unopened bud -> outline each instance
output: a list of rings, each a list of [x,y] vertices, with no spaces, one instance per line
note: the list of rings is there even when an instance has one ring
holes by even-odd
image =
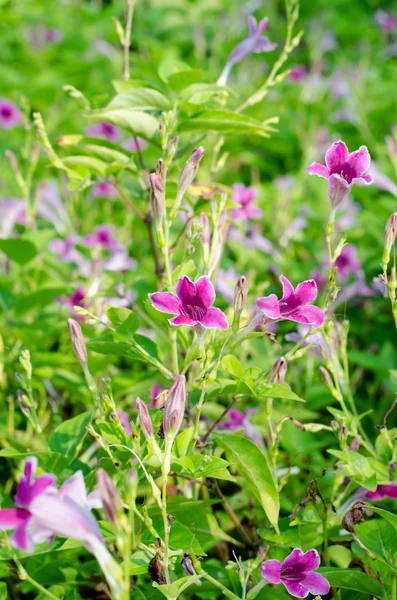
[[[196,175],[198,168],[198,166],[204,154],[204,148],[200,146],[198,149],[193,150],[185,164],[182,169],[180,175],[178,182],[178,189],[177,194],[172,212],[172,217],[175,217],[176,215],[185,193],[188,188],[192,183]]]
[[[168,149],[167,164],[169,165],[173,159],[173,158],[178,147],[179,141],[179,137],[177,136],[173,138],[169,144]]]
[[[80,326],[78,322],[73,319],[69,318],[67,321],[71,337],[72,344],[75,354],[79,361],[83,365],[87,365],[87,353],[86,346],[83,334]]]
[[[322,367],[319,368],[320,374],[325,385],[329,388],[333,389],[334,385],[330,374],[328,370],[324,367],[320,366]]]
[[[153,438],[153,428],[151,418],[147,406],[140,398],[136,398],[136,405],[138,412],[140,425],[143,432],[146,438]]]
[[[111,522],[115,522],[119,511],[122,507],[122,502],[118,491],[109,475],[102,469],[98,469],[96,473],[96,477],[98,484],[100,497],[106,517]]]
[[[342,450],[346,448],[346,443],[348,435],[348,429],[346,425],[347,424],[342,423],[339,429],[339,438]]]
[[[382,265],[386,267],[390,260],[390,253],[395,241],[397,234],[397,212],[394,212],[389,218],[387,222],[385,227],[384,242],[384,251],[382,259]]]
[[[165,211],[165,198],[163,184],[160,176],[152,173],[149,177],[150,183],[150,198],[151,206],[154,218],[157,225],[161,223],[162,218],[164,217]]]
[[[163,159],[161,158],[160,158],[157,163],[156,168],[156,173],[161,179],[163,181],[165,180],[167,169],[166,165]]]
[[[181,427],[184,416],[186,391],[185,384],[186,381],[185,376],[181,375],[175,381],[168,394],[165,410],[163,424],[163,428],[166,435],[173,438]]]
[[[234,295],[234,312],[238,319],[246,306],[248,292],[248,284],[247,280],[245,276],[241,276],[236,285]]]
[[[337,433],[338,433],[339,429],[339,425],[337,421],[333,420],[331,422],[331,426],[334,432]]]
[[[17,393],[17,398],[21,409],[24,414],[27,415],[31,413],[31,403],[28,397],[20,390],[18,390]]]
[[[269,375],[269,383],[284,384],[285,378],[287,371],[287,360],[283,357],[279,357],[274,364],[271,371]]]
[[[361,444],[361,440],[358,438],[354,438],[351,443],[350,445],[350,449],[354,452],[358,451],[359,449]]]

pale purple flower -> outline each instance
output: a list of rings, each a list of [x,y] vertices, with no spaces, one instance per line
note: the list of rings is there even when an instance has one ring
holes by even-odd
[[[330,590],[330,586],[326,578],[320,574],[315,572],[320,565],[320,558],[316,550],[313,549],[303,553],[301,549],[296,548],[291,553],[282,563],[277,560],[268,560],[262,563],[260,569],[262,576],[269,582],[273,584],[283,584],[291,596],[298,598],[306,598],[310,593],[314,595],[324,595],[328,594]]]
[[[120,244],[118,240],[112,235],[112,228],[107,225],[99,225],[94,231],[93,233],[89,235],[84,238],[84,242],[88,247],[92,247],[99,246],[104,249],[111,251],[118,251],[120,248]]]
[[[127,272],[136,269],[137,265],[136,260],[129,256],[127,249],[120,246],[117,250],[112,253],[103,263],[103,269],[108,271],[119,272]]]
[[[328,345],[325,341],[323,336],[320,332],[316,332],[312,334],[308,335],[307,334],[311,328],[311,327],[307,325],[299,324],[296,332],[289,333],[285,335],[285,339],[294,343],[295,344],[301,342],[301,347],[303,348],[309,345],[311,345],[313,352],[320,357],[324,355],[330,356],[331,353]],[[304,337],[305,339],[301,341]]]
[[[397,27],[397,20],[394,16],[382,9],[378,9],[374,15],[374,19],[377,24],[387,33],[394,31]]]
[[[123,411],[118,409],[117,413],[122,427],[127,435],[132,435],[132,429],[128,415]]]
[[[55,477],[51,474],[44,474],[36,478],[35,475],[38,462],[36,457],[30,457],[25,460],[24,473],[20,478],[14,500],[16,508],[0,509],[0,530],[14,530],[11,540],[12,545],[17,548],[27,552],[33,550],[34,544],[51,539],[52,533],[41,527],[36,523],[31,511],[31,507],[34,500],[55,484]]]
[[[110,142],[116,143],[121,139],[121,135],[118,129],[115,125],[101,121],[94,125],[86,128],[86,135],[90,137],[94,137],[98,138],[105,139]]]
[[[113,200],[118,196],[118,192],[115,186],[111,183],[104,180],[97,183],[92,187],[91,194],[94,198],[100,197],[107,198]]]
[[[326,166],[317,163],[313,163],[307,168],[307,172],[311,175],[317,175],[328,180],[329,184],[328,192],[333,210],[348,196],[354,183],[361,181],[367,184],[372,184],[372,177],[369,175],[364,175],[370,166],[370,156],[366,146],[361,146],[359,150],[349,154],[348,148],[343,141],[338,141],[333,143],[326,153],[325,158]]]
[[[117,56],[118,54],[117,49],[105,40],[103,39],[97,39],[99,40],[95,40],[92,44],[93,49],[100,54],[107,57],[111,59]]]
[[[283,289],[283,295],[280,301],[275,294],[257,299],[256,304],[265,316],[273,321],[288,320],[309,325],[317,328],[322,326],[324,322],[324,312],[319,308],[310,304],[317,298],[317,286],[314,280],[305,281],[299,284],[295,289],[287,278],[281,275],[280,279]]]
[[[238,273],[234,269],[230,269],[224,270],[218,270],[216,277],[215,288],[216,292],[222,296],[229,304],[233,303],[234,297],[235,287],[239,277]]]
[[[335,224],[335,232],[339,233],[344,232],[356,226],[357,224],[357,216],[359,212],[360,208],[358,203],[354,202],[350,195],[345,201],[342,207],[337,220]]]
[[[136,152],[144,150],[147,146],[147,142],[142,138],[138,137],[131,137],[124,141],[122,145],[123,148],[130,152]]]
[[[36,190],[36,196],[37,200],[36,211],[37,215],[43,218],[49,222],[54,226],[58,233],[64,233],[68,227],[70,223],[69,217],[59,194],[59,190],[57,185],[54,181],[48,180],[43,180],[38,183]]]
[[[397,499],[397,484],[382,484],[377,486],[376,490],[374,492],[367,490],[364,498],[374,501],[382,500],[385,498]]]
[[[357,271],[361,270],[361,264],[357,257],[357,248],[353,245],[349,244],[343,248],[341,253],[338,257],[335,262],[335,266],[338,270],[337,272],[337,276],[340,281],[345,282],[351,273],[357,273]]]
[[[374,279],[373,277],[373,289],[380,293],[383,297],[387,298],[388,297],[388,293],[387,288],[383,280],[379,277],[375,277]],[[390,276],[388,276],[388,280],[390,280]]]
[[[295,82],[301,82],[305,80],[307,76],[308,73],[306,65],[300,64],[293,67],[292,68],[288,76],[288,80]]]
[[[45,32],[45,40],[50,44],[54,43],[58,43],[63,40],[63,35],[61,31],[56,29],[46,29]]]
[[[0,128],[7,129],[11,129],[21,124],[22,122],[22,116],[20,110],[16,104],[11,101],[4,98],[0,98]]]
[[[243,430],[246,437],[250,439],[259,446],[264,446],[263,438],[259,431],[256,428],[249,420],[251,415],[256,412],[256,408],[250,408],[244,412],[236,408],[231,408],[227,415],[227,419],[221,424],[220,428],[224,430],[234,431]]]
[[[368,173],[373,179],[373,185],[378,188],[387,192],[388,192],[397,198],[397,187],[396,183],[387,176],[380,171],[376,163],[372,162],[369,169]]]
[[[82,254],[77,250],[76,246],[79,242],[79,238],[73,234],[64,239],[58,238],[54,239],[50,241],[49,246],[50,250],[58,256],[62,261],[67,262],[75,263],[79,267],[79,271],[86,269],[89,262],[88,260],[84,258]]]
[[[257,189],[253,187],[246,187],[244,184],[238,183],[233,185],[233,200],[235,203],[240,205],[240,207],[234,209],[232,213],[232,220],[247,221],[251,219],[258,219],[262,217],[263,211],[259,208],[253,205],[257,196]]]
[[[15,225],[18,224],[24,225],[26,221],[26,206],[24,201],[14,198],[5,198],[0,200],[0,238],[6,238],[10,237]]]
[[[277,44],[273,43],[266,37],[262,35],[266,28],[268,23],[268,18],[266,17],[261,20],[258,25],[256,18],[252,16],[248,17],[249,32],[248,37],[242,42],[235,47],[228,57],[226,64],[218,81],[218,85],[226,85],[232,68],[236,64],[240,62],[245,58],[252,53],[258,53],[269,52],[275,49]]]
[[[152,305],[160,312],[177,315],[168,321],[172,326],[184,325],[188,325],[192,327],[199,325],[207,329],[227,329],[228,325],[224,313],[218,308],[212,306],[215,299],[215,291],[213,285],[207,277],[200,277],[194,284],[187,276],[183,276],[178,281],[176,288],[176,296],[168,292],[157,292],[149,295]]]

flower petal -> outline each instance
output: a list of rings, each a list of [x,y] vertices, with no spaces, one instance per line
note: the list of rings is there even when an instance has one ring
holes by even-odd
[[[28,480],[30,481],[34,478],[37,468],[38,464],[38,460],[36,456],[32,456],[25,459],[24,473]]]
[[[161,312],[171,314],[180,314],[180,303],[177,297],[172,294],[168,292],[156,292],[149,295],[150,300],[154,308]]]
[[[319,555],[317,551],[314,549],[312,549],[304,553],[303,557],[304,563],[304,567],[305,571],[315,571],[320,565],[321,560]]]
[[[261,575],[268,581],[273,584],[277,584],[281,583],[281,563],[277,560],[267,560],[261,564],[260,569]]]
[[[259,33],[263,33],[265,30],[268,24],[269,19],[267,18],[269,17],[265,17],[259,22],[258,27],[258,31]]]
[[[300,305],[304,305],[308,304],[312,302],[316,299],[317,295],[317,283],[312,279],[303,282],[298,285],[295,290],[295,295]]]
[[[180,301],[184,304],[194,304],[194,300],[196,295],[196,289],[195,285],[188,276],[182,276],[178,281],[176,287],[176,294]]]
[[[327,167],[317,162],[314,162],[308,166],[306,170],[309,175],[316,175],[323,178],[328,179],[330,175],[329,171],[328,171]]]
[[[198,279],[195,284],[197,297],[199,298],[202,304],[206,308],[211,307],[215,299],[215,290],[213,285],[207,277],[203,276]]]
[[[366,146],[361,146],[358,150],[351,153],[348,158],[348,164],[352,170],[353,174],[353,177],[360,177],[369,169],[371,160],[368,150]]]
[[[292,550],[292,551],[285,559],[282,564],[283,569],[284,568],[291,568],[295,567],[300,564],[304,556],[303,552],[300,548],[296,548]]]
[[[308,596],[309,592],[309,588],[305,587],[302,583],[293,581],[286,580],[282,579],[282,582],[290,595],[296,598],[305,598]]]
[[[299,308],[283,317],[283,318],[287,320],[291,320],[295,322],[307,324],[313,327],[318,328],[322,326],[324,322],[325,318],[324,313],[321,309],[315,306],[306,305]]]
[[[356,183],[364,183],[365,185],[369,185],[373,183],[374,182],[374,178],[370,175],[361,175],[363,176],[353,178],[351,183],[353,184]],[[394,194],[395,196],[394,192],[390,192]]]
[[[326,153],[325,158],[325,162],[327,167],[331,174],[334,173],[338,173],[349,159],[349,154],[348,149],[345,143],[341,140],[332,144]]]
[[[249,18],[248,19],[249,35],[253,35],[256,34],[258,25],[257,26],[257,21],[255,17],[252,15],[251,15],[247,17]]]
[[[171,319],[169,319],[169,323],[174,326],[178,326],[183,325],[193,326],[197,324],[197,321],[186,316],[182,315],[178,315],[178,316]]]
[[[275,294],[271,294],[271,295],[257,299],[256,303],[260,310],[268,317],[272,319],[278,319],[281,317],[278,298]]]
[[[67,497],[71,499],[78,504],[82,506],[86,505],[87,496],[85,484],[83,475],[81,471],[77,471],[77,472],[67,479],[65,481],[61,487],[59,493],[62,498]]]
[[[329,198],[331,202],[332,207],[335,208],[349,195],[351,189],[351,185],[342,177],[338,174],[332,174],[329,178],[328,192]]]
[[[293,286],[289,280],[283,275],[282,274],[279,278],[283,288],[283,293],[282,300],[286,300],[287,299],[291,296],[295,294],[295,291]]]
[[[303,586],[308,588],[311,594],[316,595],[324,595],[329,593],[330,589],[330,585],[325,577],[318,573],[310,572],[305,577],[301,582]]]
[[[11,537],[10,541],[13,546],[17,548],[26,552],[30,552],[33,550],[34,546],[27,529],[26,524],[23,524],[17,528]]]
[[[18,527],[30,518],[30,514],[27,510],[16,508],[10,508],[8,509],[0,509],[0,530],[14,529]]]
[[[214,328],[224,330],[228,329],[229,325],[223,312],[218,308],[213,307],[209,308],[205,315],[199,320],[200,324],[206,328],[210,329]]]
[[[277,43],[272,42],[266,37],[259,37],[255,45],[255,53],[270,52],[274,50],[277,46]]]
[[[41,494],[49,487],[55,483],[56,479],[55,475],[49,474],[43,474],[37,478],[30,490],[30,501]]]

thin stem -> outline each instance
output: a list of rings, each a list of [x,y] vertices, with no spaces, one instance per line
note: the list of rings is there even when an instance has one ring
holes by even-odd
[[[134,0],[127,0],[126,28],[123,42],[124,54],[124,69],[123,76],[125,80],[130,80],[130,68],[129,59],[131,40],[132,21],[133,17],[134,4]]]
[[[121,197],[132,209],[140,219],[145,222],[145,216],[142,212],[129,198],[117,181],[113,183],[115,187],[119,193]]]

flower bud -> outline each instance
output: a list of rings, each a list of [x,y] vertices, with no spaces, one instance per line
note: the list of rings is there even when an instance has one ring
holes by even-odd
[[[143,432],[146,438],[153,438],[153,428],[151,418],[147,406],[140,398],[136,398],[136,405],[138,412],[140,425]]]
[[[150,183],[150,201],[153,214],[156,224],[160,224],[163,217],[165,213],[165,198],[163,184],[160,176],[152,173],[149,177]]]
[[[71,337],[72,345],[76,356],[81,364],[82,365],[87,365],[87,355],[86,346],[82,331],[80,326],[78,322],[73,319],[69,318],[67,321]]]
[[[98,483],[100,496],[105,514],[107,518],[110,522],[115,522],[119,511],[122,507],[122,502],[118,491],[109,475],[102,469],[98,469],[96,473],[96,478]]]
[[[234,295],[234,312],[237,317],[241,317],[240,316],[246,305],[248,292],[248,284],[247,280],[245,276],[241,276],[236,285]]]
[[[273,366],[269,376],[269,383],[283,384],[284,383],[287,370],[287,360],[283,357],[279,357]]]
[[[394,212],[389,218],[387,222],[385,227],[384,240],[384,251],[382,259],[382,264],[386,267],[390,260],[390,253],[395,241],[397,234],[397,212]]]
[[[169,165],[173,159],[173,158],[178,147],[179,141],[179,137],[177,136],[170,141],[168,148],[167,164]]]
[[[160,180],[165,181],[167,169],[166,165],[163,159],[161,158],[160,158],[157,163],[156,168],[156,175],[157,175],[162,179]]]
[[[210,254],[211,232],[210,223],[208,218],[205,213],[201,213],[200,215],[201,235],[201,239],[203,251],[203,255],[204,263],[207,265],[209,261]]]
[[[186,381],[185,376],[181,375],[176,380],[169,392],[166,403],[163,424],[163,428],[166,435],[173,438],[180,429],[184,415],[186,391],[185,386]]]
[[[189,576],[195,576],[197,575],[194,569],[192,559],[191,559],[190,555],[185,552],[184,551],[182,562],[181,560],[181,565],[184,570],[186,575]]]
[[[327,388],[333,389],[334,385],[331,376],[329,372],[326,368],[321,366],[319,369],[322,379]]]
[[[198,168],[199,163],[202,158],[204,154],[204,148],[200,146],[198,149],[193,150],[185,164],[182,169],[180,175],[178,182],[178,189],[177,194],[174,205],[172,211],[172,217],[175,217],[182,201],[184,195],[186,191],[193,181],[196,175]]]

